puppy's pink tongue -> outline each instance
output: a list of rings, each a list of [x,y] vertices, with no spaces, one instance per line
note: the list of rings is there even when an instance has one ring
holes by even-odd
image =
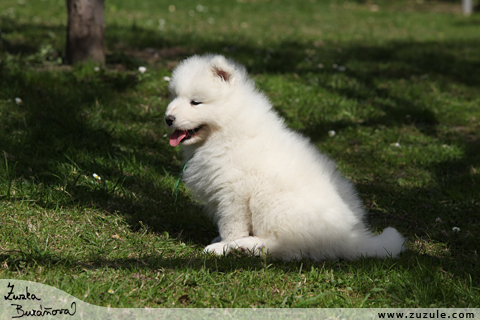
[[[187,135],[187,131],[181,130],[175,130],[170,137],[170,141],[169,139],[170,144],[172,147],[176,147],[186,136]]]

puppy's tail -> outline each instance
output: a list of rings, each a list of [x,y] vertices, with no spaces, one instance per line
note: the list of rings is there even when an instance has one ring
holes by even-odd
[[[372,236],[368,238],[365,244],[361,250],[361,255],[365,256],[383,258],[387,257],[391,257],[396,258],[405,248],[403,245],[405,241],[404,237],[394,228],[388,227],[381,234],[377,236]]]

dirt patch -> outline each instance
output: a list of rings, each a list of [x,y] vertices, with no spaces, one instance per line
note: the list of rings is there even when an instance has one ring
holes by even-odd
[[[141,50],[129,49],[122,50],[121,52],[125,55],[144,62],[147,64],[166,68],[170,70],[176,67],[179,62],[194,53],[194,50],[185,48],[177,46],[176,47],[166,48],[156,49],[158,48],[146,48]]]

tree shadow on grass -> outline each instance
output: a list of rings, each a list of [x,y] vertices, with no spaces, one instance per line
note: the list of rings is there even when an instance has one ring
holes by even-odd
[[[449,307],[471,306],[477,303],[475,296],[475,279],[464,275],[472,271],[453,259],[448,259],[444,256],[435,256],[423,254],[403,254],[400,259],[377,260],[373,259],[362,259],[346,263],[338,260],[317,262],[307,260],[286,262],[266,260],[245,254],[231,254],[225,257],[219,257],[197,254],[187,256],[182,254],[168,257],[155,254],[140,254],[139,258],[119,258],[105,259],[103,255],[94,255],[81,259],[67,259],[48,254],[27,255],[17,258],[13,255],[0,255],[0,260],[8,264],[8,269],[21,274],[25,271],[25,280],[30,278],[32,270],[47,267],[61,272],[65,269],[74,270],[77,275],[90,270],[106,269],[132,272],[124,280],[134,280],[140,273],[145,279],[154,278],[158,280],[155,275],[159,270],[166,275],[172,272],[179,273],[202,272],[209,274],[232,274],[233,282],[240,271],[248,272],[253,274],[274,268],[277,275],[280,271],[290,275],[296,275],[303,271],[307,273],[315,268],[334,273],[336,277],[327,281],[332,291],[341,290],[351,283],[343,283],[343,275],[354,275],[360,279],[365,278],[371,281],[354,281],[355,291],[366,292],[378,288],[379,284],[370,279],[369,270],[388,269],[389,284],[379,285],[386,295],[394,297],[395,302],[401,306],[430,307],[434,304],[438,306]],[[191,280],[188,284],[183,283],[185,293],[205,284],[201,281]],[[465,286],[444,285],[455,278],[465,279]],[[101,304],[101,299],[92,303]],[[393,268],[395,274],[390,273]],[[441,291],[437,286],[442,286]],[[71,280],[75,282],[76,277]]]
[[[130,95],[122,93],[134,90],[139,81],[136,76],[126,73],[105,72],[99,75],[88,71],[94,67],[89,65],[59,73],[44,71],[25,73],[18,70],[4,69],[0,76],[0,86],[10,94],[6,116],[1,119],[0,143],[3,169],[7,165],[9,169],[5,171],[4,182],[15,186],[16,194],[2,195],[2,200],[20,201],[27,200],[45,208],[90,207],[101,208],[109,213],[117,212],[123,215],[134,230],[140,229],[144,223],[158,232],[167,232],[205,243],[215,237],[214,232],[204,232],[213,228],[210,223],[200,221],[201,209],[180,188],[176,205],[170,189],[165,189],[161,180],[177,175],[178,169],[174,154],[161,134],[153,129],[142,132],[142,128],[149,126],[155,128],[155,121],[163,129],[162,105],[153,106],[159,110],[154,119],[139,112],[138,101]],[[117,110],[117,104],[121,104],[120,108],[125,108],[125,104],[129,104],[133,110],[118,114],[119,122],[110,122]],[[99,183],[91,176],[96,172],[104,179]],[[16,106],[12,97],[22,97],[22,103]],[[132,130],[125,129],[132,124]],[[108,185],[105,180],[112,181]]]

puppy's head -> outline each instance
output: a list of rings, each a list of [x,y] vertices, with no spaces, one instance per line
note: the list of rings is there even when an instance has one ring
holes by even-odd
[[[224,126],[231,116],[229,116],[229,101],[239,81],[243,79],[245,72],[243,68],[222,56],[216,55],[207,55],[203,56],[194,56],[185,60],[174,70],[169,88],[173,98],[166,111],[165,120],[168,127],[175,129],[170,138],[170,146],[185,145],[193,145],[205,141],[211,133]]]

